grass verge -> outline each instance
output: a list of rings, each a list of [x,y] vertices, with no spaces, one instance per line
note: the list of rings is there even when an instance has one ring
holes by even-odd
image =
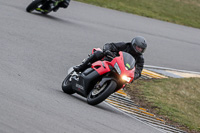
[[[138,80],[133,83],[133,84],[128,86],[126,91],[134,101],[143,107],[149,109],[149,111],[161,117],[167,121],[169,123],[176,126],[176,127],[180,129],[185,130],[191,133],[200,133],[200,78],[193,78],[175,79],[170,78],[166,79],[162,79],[144,80]]]
[[[197,28],[200,28],[200,0],[75,0],[78,1],[83,2],[103,7],[117,10],[130,13],[153,18],[178,24],[184,25]]]

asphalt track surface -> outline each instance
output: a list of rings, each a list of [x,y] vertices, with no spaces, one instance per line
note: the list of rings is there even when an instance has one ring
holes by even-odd
[[[144,36],[147,40],[149,44],[148,49],[145,54],[145,64],[200,72],[200,63],[199,59],[200,43],[200,30],[193,28],[181,26],[148,18],[138,16],[72,1],[68,9],[60,9],[58,12],[47,15],[43,15],[39,13],[29,13],[25,12],[25,8],[32,1],[24,0],[17,1],[15,0],[0,1],[0,7],[1,11],[0,16],[0,107],[0,133],[23,133],[21,132],[35,133],[45,132],[50,133],[107,133],[105,132],[114,133],[146,133],[155,133],[159,131],[145,124],[127,116],[103,103],[96,106],[91,106],[87,104],[85,99],[77,95],[68,96],[61,91],[61,84],[66,75],[66,72],[69,67],[80,63],[82,59],[86,57],[93,47],[101,47],[108,42],[130,41],[134,36],[139,35]]]

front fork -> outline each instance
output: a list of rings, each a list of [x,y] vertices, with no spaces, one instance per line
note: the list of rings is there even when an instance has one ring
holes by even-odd
[[[105,77],[104,76],[98,85],[98,87],[102,87],[106,82],[113,80],[117,83],[117,87],[115,91],[117,91],[121,89],[126,87],[126,83],[119,80],[118,81],[119,78],[114,76],[117,76],[110,73],[108,73]]]

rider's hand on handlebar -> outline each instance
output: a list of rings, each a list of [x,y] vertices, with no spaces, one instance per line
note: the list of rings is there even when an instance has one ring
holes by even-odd
[[[104,51],[104,55],[107,56],[115,57],[114,53],[109,50],[105,50],[107,51]]]

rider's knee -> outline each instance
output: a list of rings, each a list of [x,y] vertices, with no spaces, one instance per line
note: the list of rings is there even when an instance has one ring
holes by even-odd
[[[103,52],[101,51],[95,51],[94,53],[95,57],[99,60],[103,58],[104,56]]]

